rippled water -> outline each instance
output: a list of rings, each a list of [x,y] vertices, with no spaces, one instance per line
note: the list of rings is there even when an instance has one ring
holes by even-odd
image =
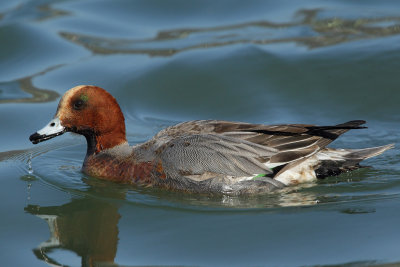
[[[400,264],[399,244],[400,166],[399,146],[364,163],[372,167],[260,196],[235,197],[186,194],[110,183],[85,176],[79,171],[86,150],[84,138],[68,134],[34,147],[28,140],[29,135],[46,124],[54,114],[60,97],[67,89],[80,84],[94,84],[105,88],[117,98],[126,116],[128,139],[131,144],[143,142],[168,125],[191,119],[218,119],[266,123],[311,123],[329,125],[355,119],[368,120],[368,129],[349,132],[333,143],[333,147],[359,148],[398,142],[400,121],[399,109],[400,95],[400,3],[395,1],[186,1],[13,0],[0,2],[0,139],[0,162],[1,266],[83,265],[110,264],[126,266],[170,265],[189,266],[312,266],[348,264],[352,266]]]

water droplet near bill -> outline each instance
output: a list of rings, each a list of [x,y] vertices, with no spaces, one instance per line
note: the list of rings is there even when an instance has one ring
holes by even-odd
[[[28,174],[33,174],[32,161],[32,154],[30,154],[27,162],[28,168]]]

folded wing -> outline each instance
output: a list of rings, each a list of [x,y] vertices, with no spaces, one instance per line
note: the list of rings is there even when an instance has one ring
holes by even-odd
[[[151,141],[156,148],[158,155],[170,177],[183,176],[200,176],[206,174],[222,174],[234,177],[254,176],[260,174],[265,174],[272,177],[279,172],[285,171],[285,167],[292,167],[299,162],[315,154],[346,131],[353,129],[360,129],[364,121],[353,121],[333,126],[318,126],[301,124],[273,125],[269,126],[265,125],[219,121],[190,121],[167,128],[156,135]]]

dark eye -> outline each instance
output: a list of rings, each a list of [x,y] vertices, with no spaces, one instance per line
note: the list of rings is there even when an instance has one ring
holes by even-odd
[[[73,107],[75,110],[81,110],[84,106],[85,102],[84,101],[79,99],[80,100],[77,100],[74,102]]]

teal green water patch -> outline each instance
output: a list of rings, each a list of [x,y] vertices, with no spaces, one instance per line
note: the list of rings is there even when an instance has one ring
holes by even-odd
[[[59,94],[51,90],[41,89],[33,85],[32,81],[36,75],[34,75],[35,76],[22,78],[14,81],[6,82],[0,82],[0,104],[11,103],[28,103],[49,102],[53,101],[60,96]],[[41,75],[41,73],[37,74],[37,75]]]
[[[13,81],[15,82],[1,83],[0,81],[0,101],[5,100],[11,101],[17,99],[25,98],[29,98],[31,95],[21,90],[19,85],[18,82],[17,82]]]
[[[69,63],[82,57],[89,54],[82,48],[74,45],[64,40],[60,37],[50,31],[46,31],[37,26],[30,24],[13,24],[0,27],[0,39],[2,40],[0,52],[0,81],[8,81],[33,75],[53,66]]]

